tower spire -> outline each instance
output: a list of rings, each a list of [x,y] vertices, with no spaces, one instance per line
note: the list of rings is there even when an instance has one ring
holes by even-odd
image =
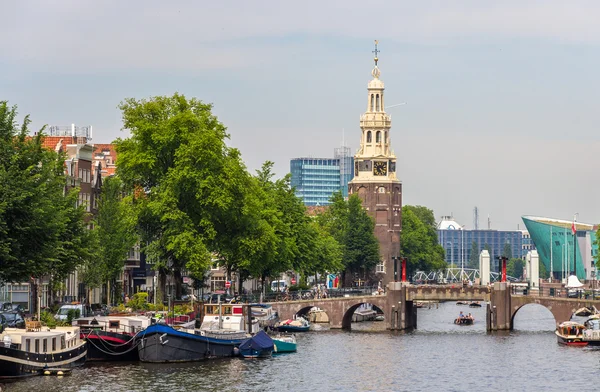
[[[375,50],[371,52],[375,54],[374,60],[375,64],[375,66],[377,66],[378,60],[378,54],[380,51],[378,49],[378,40],[375,40]]]

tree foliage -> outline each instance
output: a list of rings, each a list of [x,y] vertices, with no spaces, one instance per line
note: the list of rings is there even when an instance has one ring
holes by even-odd
[[[374,234],[374,222],[362,206],[362,202],[358,195],[351,195],[348,200],[344,199],[340,191],[331,196],[331,203],[325,211],[316,217],[315,222],[321,233],[327,233],[331,236],[330,240],[323,238],[322,245],[326,245],[333,254],[341,255],[341,263],[336,263],[337,271],[333,266],[329,266],[329,272],[335,272],[343,271],[352,274],[362,274],[363,279],[367,272],[380,262],[379,244]],[[350,282],[346,277],[343,281]]]
[[[513,258],[508,261],[507,266],[507,275],[514,277],[518,279],[522,279],[523,275],[523,272],[524,262],[522,259],[518,258]]]
[[[82,273],[85,282],[88,287],[99,287],[102,283],[115,280],[121,273],[127,259],[128,253],[135,244],[137,240],[135,229],[136,222],[130,196],[126,198],[122,182],[118,176],[107,177],[103,182],[98,205],[98,212],[94,221],[94,229],[93,233],[96,239],[97,253],[98,257],[83,268]]]
[[[403,223],[402,221],[401,246],[401,250],[402,256],[407,258],[409,272],[420,270],[428,271],[445,269],[447,265],[445,261],[444,249],[438,242],[434,215],[432,210],[422,206],[411,206],[407,205],[402,208]]]
[[[469,260],[469,266],[470,268],[479,269],[479,259],[480,253],[479,248],[477,242],[473,241],[471,247],[470,255]]]
[[[33,137],[28,137],[30,118],[26,116],[21,126],[16,124],[17,107],[9,107],[7,101],[0,101],[0,281],[27,281],[32,277],[40,277],[50,273],[56,278],[64,277],[74,270],[76,266],[93,257],[93,249],[90,233],[86,228],[84,207],[76,207],[78,191],[77,187],[65,194],[66,177],[64,170],[64,156],[54,151],[43,147],[43,128]]]
[[[211,250],[221,251],[221,241],[237,241],[238,223],[246,217],[245,191],[250,181],[240,157],[239,151],[226,145],[227,134],[225,128],[211,112],[211,106],[193,98],[188,100],[183,95],[175,94],[170,97],[157,97],[147,100],[126,99],[120,106],[123,114],[124,129],[130,130],[131,138],[116,140],[118,155],[118,173],[127,187],[135,192],[139,229],[149,261],[155,262],[155,267],[177,272],[184,268],[193,273],[199,273],[208,268],[212,257]]]

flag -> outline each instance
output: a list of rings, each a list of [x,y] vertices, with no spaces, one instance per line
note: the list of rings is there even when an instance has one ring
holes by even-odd
[[[576,231],[575,222],[573,221],[571,229],[572,230],[572,234],[575,235],[576,233]]]

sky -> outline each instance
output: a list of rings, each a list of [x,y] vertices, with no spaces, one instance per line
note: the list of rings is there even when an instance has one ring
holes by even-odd
[[[1,1],[0,48],[0,99],[18,106],[20,115],[30,114],[34,131],[45,125],[92,125],[94,143],[109,143],[128,134],[123,130],[118,103],[129,97],[140,99],[177,92],[214,104],[213,111],[228,128],[231,146],[239,148],[249,171],[254,172],[266,160],[274,161],[278,177],[289,172],[289,159],[300,157],[333,157],[333,149],[344,143],[356,151],[360,140],[359,116],[367,109],[367,85],[373,65],[373,40],[379,40],[379,63],[388,106],[407,102],[387,110],[392,117],[391,143],[398,158],[398,174],[403,183],[403,203],[430,207],[437,218],[450,214],[468,229],[473,227],[473,207],[479,207],[480,227],[487,227],[488,215],[493,229],[524,229],[521,215],[545,216],[569,220],[577,213],[579,222],[600,224],[600,184],[596,169],[600,147],[597,108],[600,98],[600,2],[550,0],[458,1],[268,1],[126,1],[64,0],[52,2],[31,0],[19,2]]]

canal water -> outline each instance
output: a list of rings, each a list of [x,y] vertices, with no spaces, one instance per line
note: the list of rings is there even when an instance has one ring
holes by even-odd
[[[277,391],[534,391],[584,390],[595,389],[600,369],[600,350],[559,346],[554,335],[554,320],[551,313],[541,305],[526,305],[515,315],[515,331],[489,334],[485,330],[485,308],[470,308],[450,303],[440,304],[438,309],[418,309],[418,330],[408,333],[393,333],[383,330],[385,323],[377,322],[354,323],[352,331],[325,330],[298,335],[298,352],[262,360],[225,359],[188,364],[156,364],[126,363],[88,364],[62,379],[51,376],[30,378],[1,386],[4,391]],[[457,326],[452,323],[460,310],[473,313],[476,320],[473,326]]]

